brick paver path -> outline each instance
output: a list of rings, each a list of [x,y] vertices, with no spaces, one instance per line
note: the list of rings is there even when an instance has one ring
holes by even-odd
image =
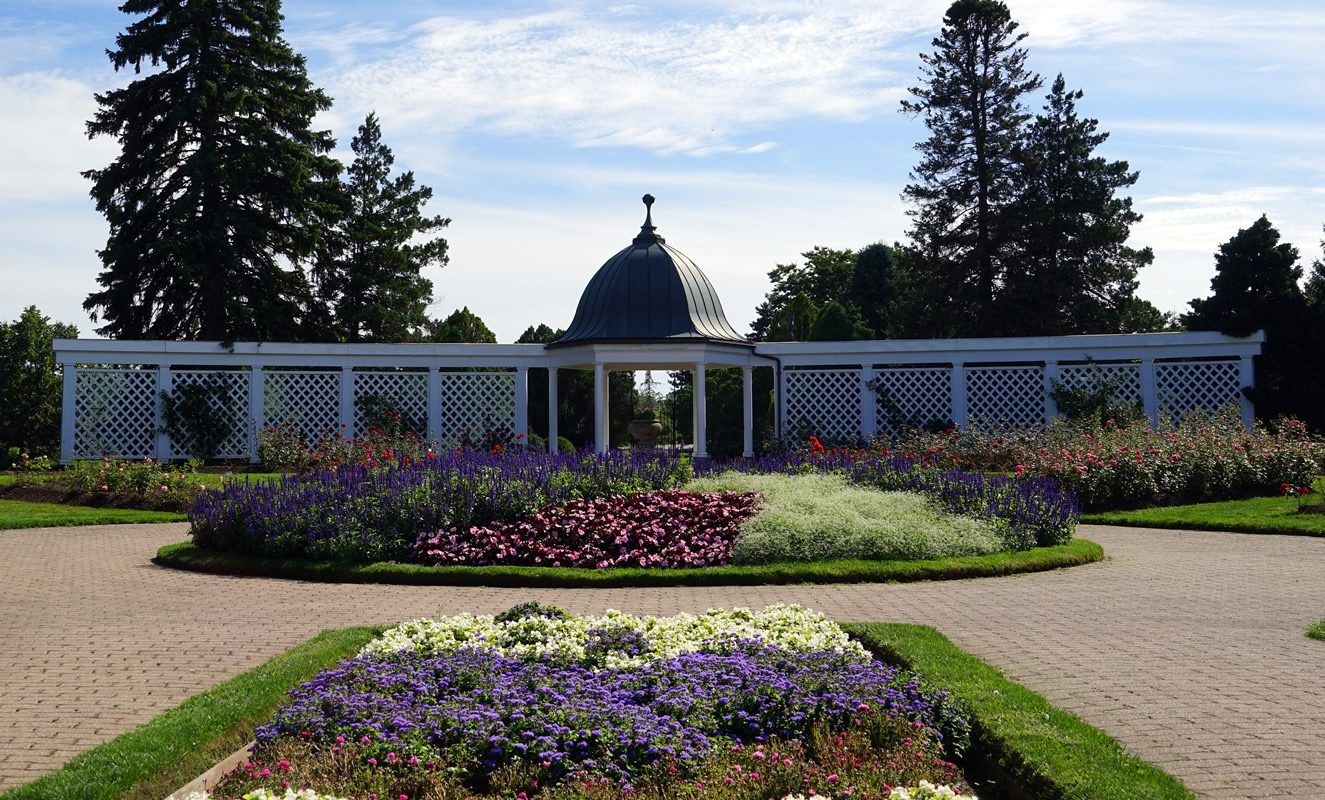
[[[1080,534],[1103,544],[1111,560],[1056,573],[930,584],[681,589],[533,590],[431,587],[347,586],[189,574],[155,567],[148,560],[159,546],[185,538],[183,524],[0,531],[0,789],[21,784],[328,627],[392,622],[440,612],[493,612],[534,596],[581,613],[615,608],[653,615],[723,606],[795,601],[839,619],[918,622],[934,625],[958,644],[1121,740],[1130,750],[1177,775],[1201,795],[1212,797],[1325,797],[1325,643],[1305,639],[1304,627],[1325,615],[1325,539],[1083,527]]]

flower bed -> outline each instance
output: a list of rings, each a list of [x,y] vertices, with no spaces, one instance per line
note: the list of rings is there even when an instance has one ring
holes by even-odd
[[[916,675],[875,661],[823,616],[789,606],[654,619],[618,614],[583,619],[540,604],[526,604],[496,617],[465,616],[404,625],[297,689],[272,722],[259,728],[253,758],[221,783],[215,797],[242,797],[259,790],[313,789],[324,797],[536,797],[614,800],[624,797],[782,798],[791,795],[870,798],[945,796],[933,783],[964,790],[962,776],[953,763],[969,740],[969,718],[944,693],[928,690]]]
[[[379,468],[355,466],[317,472],[259,484],[233,484],[221,492],[204,494],[190,511],[194,540],[200,546],[230,551],[359,562],[409,559],[418,536],[423,532],[509,522],[574,499],[671,488],[679,482],[678,463],[664,459],[631,457],[627,455],[543,454],[521,452],[502,454],[459,453],[428,458],[424,461]]]
[[[702,493],[677,490],[616,495],[604,498],[577,499],[512,522],[452,529],[420,537],[415,547],[417,561],[440,565],[511,565],[604,568],[628,566],[676,568],[724,565],[731,562],[732,546],[742,523],[756,512],[759,496],[752,493],[722,492]]]

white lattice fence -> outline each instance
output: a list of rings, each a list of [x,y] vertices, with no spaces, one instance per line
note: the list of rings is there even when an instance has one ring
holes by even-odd
[[[515,374],[511,372],[443,372],[439,374],[440,386],[440,403],[436,411],[439,417],[439,438],[443,445],[450,446],[459,441],[465,431],[478,437],[486,427],[516,431],[515,389]]]
[[[1063,387],[1078,391],[1090,390],[1106,383],[1117,387],[1112,396],[1116,401],[1140,405],[1142,401],[1141,372],[1140,364],[1069,364],[1060,366],[1058,380]]]
[[[862,433],[861,371],[857,369],[823,370],[816,369],[788,370],[783,373],[785,388],[785,432],[795,433],[805,429],[822,436],[833,438],[854,438]]]
[[[920,426],[935,420],[949,421],[952,416],[951,370],[945,367],[886,368],[876,371],[877,423],[881,433],[898,434],[903,428]]]
[[[263,409],[265,425],[271,427],[286,425],[297,431],[307,446],[312,446],[327,436],[340,431],[340,393],[341,371],[266,370]]]
[[[1205,361],[1181,363],[1156,363],[1155,368],[1157,406],[1160,412],[1179,418],[1196,409],[1215,411],[1230,403],[1236,403],[1241,395],[1241,380],[1239,363],[1235,361]]]
[[[363,434],[370,426],[371,398],[379,398],[384,407],[401,412],[409,426],[419,435],[426,435],[428,426],[428,375],[422,372],[376,371],[356,371],[354,375],[354,435]]]
[[[246,458],[249,454],[248,438],[250,423],[248,411],[250,376],[248,371],[187,370],[176,370],[171,373],[172,392],[176,393],[185,387],[199,387],[205,390],[209,409],[213,419],[224,419],[229,425],[230,430],[214,456],[222,458]],[[193,456],[186,446],[171,439],[169,446],[169,457],[173,459],[186,459]]]
[[[155,455],[157,374],[154,370],[126,368],[79,368],[75,377],[73,456],[99,458],[106,454],[135,460]]]
[[[965,370],[968,419],[995,425],[1010,425],[1031,426],[1044,424],[1046,420],[1045,388],[1042,367],[1032,366],[970,366]]]

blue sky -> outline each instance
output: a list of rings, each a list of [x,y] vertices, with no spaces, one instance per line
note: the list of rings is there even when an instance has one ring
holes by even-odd
[[[437,292],[434,316],[466,304],[508,342],[531,323],[568,324],[583,285],[602,262],[630,241],[642,218],[639,196],[653,192],[658,231],[707,271],[735,325],[744,329],[767,288],[766,272],[813,246],[852,247],[904,238],[908,222],[900,195],[925,128],[897,111],[949,3],[924,0],[799,1],[718,0],[641,4],[592,2],[370,3],[329,0],[286,0],[286,38],[307,59],[311,78],[336,100],[318,124],[335,132],[342,157],[366,112],[376,110],[398,163],[436,191],[430,211],[450,217],[451,264],[430,274]],[[1142,177],[1131,193],[1145,219],[1134,231],[1133,244],[1154,247],[1156,263],[1142,273],[1140,295],[1171,311],[1208,292],[1215,247],[1265,212],[1309,262],[1320,257],[1325,190],[1325,11],[1301,2],[1011,0],[1035,70],[1086,91],[1079,108],[1112,134],[1102,152],[1129,161]],[[0,13],[0,316],[10,320],[30,303],[92,335],[80,302],[94,287],[106,229],[78,172],[113,160],[117,143],[86,140],[82,128],[95,109],[91,94],[131,79],[113,71],[103,52],[131,19],[100,0],[6,0]]]

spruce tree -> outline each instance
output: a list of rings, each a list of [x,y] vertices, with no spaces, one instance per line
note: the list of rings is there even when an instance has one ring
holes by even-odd
[[[110,337],[219,340],[299,338],[310,300],[310,287],[298,263],[313,251],[322,220],[335,208],[332,182],[341,166],[326,154],[334,144],[330,134],[309,128],[315,114],[330,107],[330,99],[308,81],[304,60],[283,40],[278,0],[127,0],[119,10],[143,17],[129,25],[108,54],[116,71],[132,66],[141,76],[126,86],[96,95],[99,109],[87,127],[89,137],[113,136],[121,143],[121,154],[109,166],[84,173],[93,183],[91,194],[109,222],[110,234],[101,257],[100,289],[87,298],[83,307],[105,323],[97,332]]]
[[[342,341],[400,342],[420,339],[427,321],[425,310],[432,297],[432,282],[420,274],[425,267],[446,265],[448,242],[442,237],[423,238],[446,227],[451,220],[438,216],[425,216],[421,209],[432,196],[432,188],[416,185],[414,175],[407,171],[391,179],[394,154],[381,140],[381,127],[375,114],[369,114],[351,142],[355,157],[339,186],[342,197],[343,214],[323,239],[313,271],[320,302],[330,314],[330,338]]]
[[[1136,302],[1137,271],[1154,260],[1150,248],[1135,249],[1127,245],[1131,227],[1142,218],[1133,209],[1131,198],[1116,196],[1138,180],[1126,161],[1110,161],[1095,153],[1109,135],[1098,130],[1098,120],[1078,116],[1076,102],[1084,93],[1067,90],[1061,73],[1055,80],[1043,111],[1030,126],[1021,161],[1021,195],[1010,209],[1018,225],[1019,235],[1010,241],[1009,252],[1015,254],[1016,269],[1008,270],[1000,297],[1002,334],[1012,335],[1051,335],[1122,332],[1139,318]]]
[[[1007,6],[997,0],[957,0],[947,10],[941,34],[933,40],[933,53],[921,55],[923,84],[910,90],[914,99],[902,101],[903,112],[922,117],[931,134],[916,146],[921,157],[902,196],[913,204],[911,238],[914,246],[908,258],[918,302],[929,307],[931,322],[927,335],[984,335],[995,325],[994,308],[996,295],[1009,269],[1009,243],[1017,231],[1017,222],[1007,212],[1019,194],[1019,167],[1028,114],[1022,97],[1041,86],[1041,79],[1026,67],[1026,52],[1020,45],[1026,34],[1018,32]]]

